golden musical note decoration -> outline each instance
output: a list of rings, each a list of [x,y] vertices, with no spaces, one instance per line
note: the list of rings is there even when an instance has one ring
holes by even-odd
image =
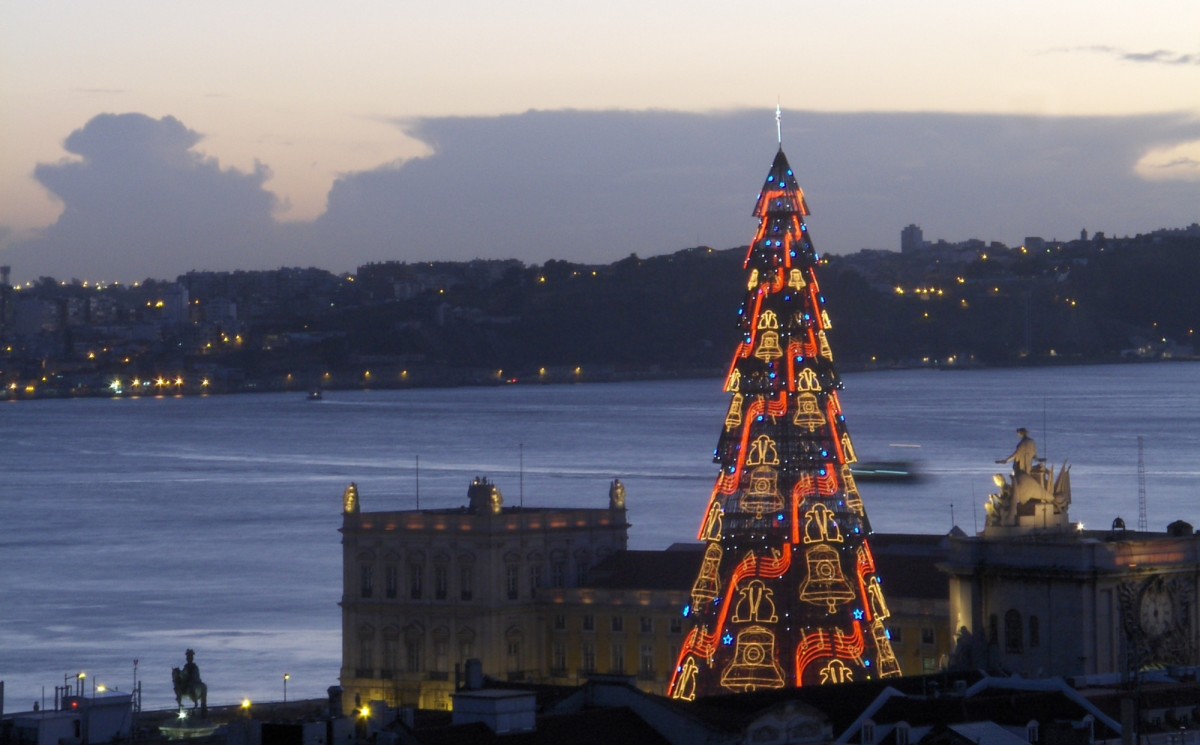
[[[806,555],[808,574],[800,590],[799,596],[802,601],[816,605],[825,605],[830,613],[835,613],[840,604],[853,600],[856,596],[842,570],[839,552],[826,543],[819,543],[809,549]]]
[[[804,528],[804,543],[835,542],[843,542],[843,538],[835,515],[829,507],[819,502],[805,513]]]
[[[780,462],[775,442],[768,436],[764,434],[751,441],[745,462],[747,466],[765,465],[778,466]]]
[[[715,599],[719,595],[720,583],[718,571],[721,558],[723,552],[719,543],[712,542],[708,544],[699,574],[692,589],[691,595],[694,609]]]
[[[741,393],[735,393],[732,398],[729,410],[726,417],[725,423],[726,431],[731,431],[741,425],[742,421],[742,409],[744,397]]]
[[[836,658],[829,661],[820,671],[821,685],[843,683],[853,681],[853,670],[839,659]]]
[[[775,657],[775,634],[764,626],[753,625],[741,630],[738,634],[732,662],[724,671],[721,678],[721,685],[732,691],[745,692],[761,689],[770,689],[784,687],[784,674]]]
[[[734,610],[732,618],[733,622],[738,623],[756,622],[763,623],[776,623],[778,619],[773,598],[773,591],[760,580],[754,579],[738,590],[739,598]]]

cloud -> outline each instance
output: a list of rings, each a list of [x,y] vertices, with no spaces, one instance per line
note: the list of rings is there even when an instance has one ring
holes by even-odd
[[[62,216],[35,240],[22,240],[0,256],[19,275],[131,280],[150,276],[172,278],[190,269],[248,269],[298,264],[344,272],[366,262],[515,258],[534,263],[553,258],[604,264],[634,253],[647,257],[702,243],[721,248],[749,243],[757,226],[750,212],[776,148],[773,110],[700,113],[656,111],[534,111],[508,116],[427,118],[394,123],[429,146],[429,155],[342,175],[330,189],[325,214],[310,223],[280,223],[273,218],[279,203],[266,189],[267,166],[242,173],[200,153],[201,136],[170,116],[155,120],[140,114],[100,115],[69,136],[64,146],[76,159],[38,166],[35,177],[65,205]],[[926,113],[784,113],[783,145],[808,197],[815,244],[820,252],[845,253],[864,248],[898,248],[900,228],[915,221],[929,238],[998,240],[1015,245],[1027,235],[1067,238],[1085,228],[1119,235],[1190,224],[1198,219],[1194,182],[1147,176],[1146,153],[1157,152],[1156,165],[1188,155],[1178,144],[1200,141],[1200,121],[1181,115],[1064,118]]]
[[[140,114],[100,114],[66,137],[63,148],[76,158],[37,166],[33,176],[65,207],[59,219],[33,239],[22,241],[4,256],[26,271],[51,272],[61,277],[116,279],[171,276],[192,268],[224,268],[232,263],[253,264],[257,248],[275,241],[276,226],[272,213],[277,201],[263,186],[270,173],[262,164],[250,173],[221,168],[218,162],[193,150],[202,137],[171,116],[156,119]]]
[[[427,119],[399,124],[435,150],[430,157],[343,176],[331,189],[327,212],[315,222],[315,231],[349,258],[469,259],[480,256],[608,262],[629,254],[652,255],[699,243],[722,247],[748,243],[756,226],[749,213],[775,149],[774,112],[742,111],[711,113],[534,111],[505,117]],[[925,224],[926,234],[958,241],[972,236],[1017,244],[1025,235],[1074,236],[1083,227],[1121,233],[1189,223],[1196,219],[1194,191],[1180,183],[1149,183],[1134,173],[1134,164],[1153,145],[1200,139],[1200,123],[1181,116],[1062,118],[985,115],[789,112],[784,115],[784,147],[808,195],[818,250],[842,254],[864,248],[898,248],[900,228],[913,221]]]
[[[1101,45],[1056,49],[1051,51],[1064,52],[1078,51],[1102,54],[1126,61],[1177,66],[1182,65],[1200,65],[1200,54],[1181,53],[1167,50],[1156,50],[1148,52],[1133,52],[1116,47]]]

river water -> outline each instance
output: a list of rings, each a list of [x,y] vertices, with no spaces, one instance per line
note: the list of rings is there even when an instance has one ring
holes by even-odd
[[[6,711],[23,710],[81,671],[100,684],[127,691],[138,677],[147,709],[173,705],[169,670],[193,647],[214,704],[281,699],[286,672],[289,698],[320,697],[337,679],[340,657],[340,507],[345,485],[357,481],[364,511],[464,505],[469,481],[480,474],[496,480],[508,505],[602,507],[614,476],[627,484],[632,548],[660,548],[693,538],[717,470],[710,458],[728,405],[719,380],[436,390],[330,392],[318,403],[293,393],[217,397],[20,401],[0,405],[0,676],[6,683]],[[1073,519],[1098,529],[1120,514],[1133,529],[1138,519],[1138,435],[1143,436],[1148,523],[1156,531],[1178,518],[1200,526],[1200,365],[1166,364],[999,370],[877,372],[845,375],[842,400],[853,442],[862,460],[912,460],[925,476],[915,483],[860,483],[873,528],[881,532],[944,533],[955,523],[970,533],[981,525],[996,460],[1013,451],[1016,427],[1026,426],[1052,464],[1072,463]]]

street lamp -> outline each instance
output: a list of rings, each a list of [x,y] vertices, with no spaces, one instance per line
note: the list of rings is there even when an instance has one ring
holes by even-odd
[[[287,684],[290,678],[290,673],[283,673],[283,700],[285,704],[287,701]]]

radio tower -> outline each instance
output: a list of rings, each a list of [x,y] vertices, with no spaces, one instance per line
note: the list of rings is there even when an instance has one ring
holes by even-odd
[[[1148,525],[1146,505],[1145,472],[1143,449],[1143,438],[1140,434],[1137,438],[1138,452],[1137,470],[1138,484],[1138,505],[1139,509],[1138,526],[1138,532],[1144,532],[1148,531]]]

